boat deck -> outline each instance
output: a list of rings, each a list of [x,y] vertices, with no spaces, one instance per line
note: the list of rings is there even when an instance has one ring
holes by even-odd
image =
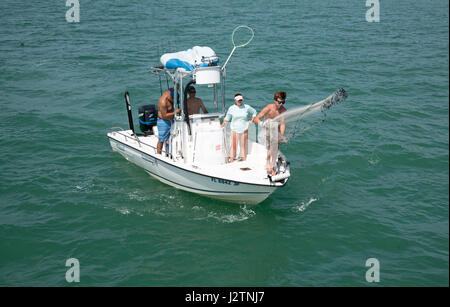
[[[172,159],[164,154],[159,155],[156,153],[157,137],[153,135],[147,136],[139,136],[139,144],[135,137],[131,135],[131,130],[125,131],[117,131],[107,134],[111,137],[127,146],[130,146],[152,157],[178,167],[191,171],[209,176],[218,178],[218,180],[226,180],[236,182],[236,181],[254,184],[269,185],[278,185],[278,183],[271,183],[267,175],[265,149],[259,144],[253,147],[253,153],[248,154],[246,161],[242,161],[236,160],[231,163],[225,163],[225,160],[221,163],[211,165],[210,161],[206,159],[191,164],[185,163],[183,159]],[[249,146],[253,146],[251,145],[249,139]],[[258,150],[254,149],[258,146]]]

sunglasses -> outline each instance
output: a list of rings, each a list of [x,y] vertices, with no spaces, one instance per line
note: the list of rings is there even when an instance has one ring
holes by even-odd
[[[278,100],[276,101],[280,104],[283,104],[287,101],[285,100]]]

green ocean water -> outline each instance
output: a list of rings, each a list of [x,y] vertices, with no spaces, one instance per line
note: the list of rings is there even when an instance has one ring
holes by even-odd
[[[0,286],[70,286],[65,277],[69,257],[80,260],[80,286],[449,286],[449,1],[380,1],[380,22],[367,23],[365,1],[190,1],[80,1],[80,23],[67,23],[65,1],[0,1],[0,226]],[[256,33],[250,45],[237,51],[227,66],[227,98],[238,91],[245,94],[246,102],[258,110],[270,102],[275,90],[285,90],[288,94],[287,109],[321,100],[342,86],[351,97],[328,113],[326,121],[292,140],[281,148],[291,162],[292,176],[288,184],[258,206],[236,205],[208,199],[164,185],[111,150],[106,134],[112,126],[128,127],[122,93],[130,91],[136,120],[137,105],[155,102],[159,95],[159,79],[150,73],[150,66],[158,64],[160,53],[184,50],[195,45],[212,47],[224,62],[232,48],[230,34],[240,24],[250,25]],[[365,277],[368,258],[378,258],[380,265],[380,283],[368,283]]]

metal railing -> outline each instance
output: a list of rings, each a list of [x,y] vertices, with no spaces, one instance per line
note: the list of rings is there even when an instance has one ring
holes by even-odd
[[[153,153],[157,154],[157,152],[158,148],[144,142],[142,142],[136,134],[133,134],[133,136],[128,135],[125,133],[121,133],[125,131],[127,131],[120,127],[112,127],[109,129],[121,129],[119,130],[112,130],[112,132],[117,133],[125,137],[125,141],[127,141],[128,138],[132,140],[136,140],[138,143],[140,148],[141,146],[141,144],[149,147],[150,148],[155,150],[155,152]],[[167,156],[171,157],[171,154],[165,150],[161,148],[161,152],[164,152]]]

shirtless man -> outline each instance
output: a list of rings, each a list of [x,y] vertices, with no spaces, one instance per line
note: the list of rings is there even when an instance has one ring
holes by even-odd
[[[208,112],[204,105],[202,100],[200,98],[196,98],[196,89],[192,86],[191,85],[188,89],[189,97],[187,101],[188,114],[191,115],[200,113],[200,109],[202,109],[204,114],[208,113]]]
[[[158,133],[157,154],[161,154],[162,148],[164,143],[167,143],[170,133],[172,122],[175,114],[180,114],[181,110],[177,108],[176,113],[174,110],[174,89],[170,88],[169,90],[163,93],[158,102],[158,116],[157,123]],[[168,147],[166,146],[166,152]]]
[[[261,118],[264,117],[264,121],[275,118],[276,117],[287,110],[284,106],[286,99],[286,92],[280,91],[274,93],[274,103],[270,104],[263,108],[261,112],[255,117],[253,121],[259,124],[261,123]],[[273,167],[278,154],[278,148],[270,148],[270,142],[271,144],[270,135],[270,130],[268,126],[266,126],[266,144],[268,152],[267,153],[267,170],[272,176],[276,175]],[[280,139],[286,142],[284,135],[286,127],[284,122],[281,122],[278,128],[278,132]],[[274,152],[271,154],[272,150]],[[278,144],[279,146],[279,139]],[[270,156],[273,155],[273,157]]]

